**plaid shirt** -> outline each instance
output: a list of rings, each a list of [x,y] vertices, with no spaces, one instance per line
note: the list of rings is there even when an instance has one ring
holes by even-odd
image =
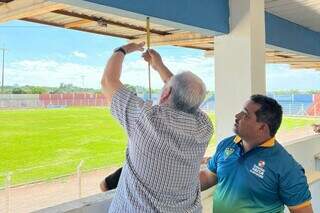
[[[200,185],[198,177],[200,163],[213,132],[212,123],[206,114],[199,110],[194,114],[185,113],[165,106],[158,105],[154,106],[144,101],[122,86],[114,95],[112,99],[111,110],[114,117],[119,121],[126,131],[129,139],[126,154],[126,161],[124,165],[115,196],[109,209],[110,212],[201,212]]]

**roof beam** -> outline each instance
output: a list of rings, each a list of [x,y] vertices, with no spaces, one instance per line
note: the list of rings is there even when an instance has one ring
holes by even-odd
[[[0,0],[0,3],[8,3],[14,0]]]
[[[162,25],[174,27],[176,28],[177,26],[181,29],[189,31],[199,32],[211,35],[219,35],[229,33],[229,0],[201,0],[201,3],[193,0],[151,0],[153,1],[147,0],[54,0],[52,1],[60,2],[88,9],[136,19],[145,21],[146,17],[151,17],[153,22]]]
[[[189,0],[184,0],[183,3],[179,0],[170,0],[165,1],[161,0],[76,0],[52,0],[58,2],[67,3],[79,7],[113,14],[141,20],[145,20],[147,16],[151,17],[154,23],[160,24],[194,32],[199,32],[210,35],[219,35],[229,33],[229,0],[202,0],[200,5],[199,1]],[[273,49],[285,51],[287,50],[308,55],[320,57],[320,33],[307,28],[267,12],[265,13],[266,26],[266,43]]]
[[[68,29],[71,29],[86,32],[97,34],[109,36],[118,37],[128,39],[132,39],[135,37],[127,36],[126,36],[119,34],[104,32],[92,30],[76,27],[71,27]],[[57,27],[64,28],[64,25],[56,24],[51,22],[47,22],[45,21],[39,20],[32,18],[25,18],[21,20],[32,22],[41,24],[54,26]]]
[[[272,47],[272,49],[277,49],[281,50],[285,49],[296,52],[315,56],[320,57],[320,33],[307,28],[277,16],[267,12],[265,13],[266,25],[266,43]]]
[[[150,36],[150,44],[153,46],[171,45],[178,46],[187,46],[191,45],[209,43],[213,43],[213,37],[208,36],[204,36],[200,34],[187,32],[188,33],[177,33],[168,35],[160,36]],[[146,37],[141,37],[141,38],[130,40],[130,42],[133,42],[138,43],[144,41],[145,41]]]
[[[6,4],[0,5],[0,23],[6,22],[11,20],[20,19],[31,17],[32,17],[50,12],[56,10],[61,9],[66,7],[67,6],[63,4],[59,4],[52,2],[51,2],[44,0],[25,0],[21,1],[12,1]]]
[[[199,50],[200,49],[201,50],[208,51],[213,49],[213,47],[211,48],[203,47],[188,45],[173,45],[175,46],[187,48],[195,49]]]
[[[320,63],[320,60],[305,58],[294,58],[296,57],[288,58],[280,58],[269,56],[266,57],[266,58],[269,63],[284,63],[288,64],[293,63],[302,63],[300,64],[309,63]]]
[[[308,65],[310,66],[297,64],[293,64],[289,66],[291,67],[289,68],[294,69],[320,69],[320,65]]]
[[[74,17],[82,19],[87,20],[98,22],[102,22],[108,24],[132,29],[140,31],[146,32],[146,28],[144,27],[128,24],[110,20],[104,18],[93,16],[89,16],[87,15],[74,12],[72,12],[65,10],[58,10],[54,11],[51,11],[54,13],[67,16]],[[150,32],[156,34],[163,35],[167,35],[168,33],[164,31],[154,30],[156,29],[150,29]]]

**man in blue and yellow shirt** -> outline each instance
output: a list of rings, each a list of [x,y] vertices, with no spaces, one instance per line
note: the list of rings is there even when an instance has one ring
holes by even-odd
[[[308,213],[313,212],[310,200],[311,196],[308,186],[304,170],[293,158],[275,139],[275,135],[281,123],[282,117],[282,108],[274,99],[261,95],[253,95],[246,103],[243,110],[235,116],[234,131],[236,135],[225,139],[220,142],[214,155],[208,162],[208,170],[201,171],[199,175],[201,184],[201,191],[216,185],[216,187],[213,197],[213,212],[218,213],[254,213],[263,212],[274,213],[283,212],[285,204],[288,207],[291,213]]]

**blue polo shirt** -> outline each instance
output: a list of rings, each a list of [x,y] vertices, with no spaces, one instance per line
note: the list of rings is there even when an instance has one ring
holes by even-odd
[[[218,146],[216,152],[208,163],[209,170],[217,175],[218,182],[213,197],[213,212],[222,213],[251,213],[266,212],[270,213],[277,212],[283,212],[285,204],[291,209],[300,208],[310,205],[311,196],[304,171],[301,165],[297,163],[289,153],[273,138],[244,154],[241,138],[237,136],[232,136],[221,141]]]

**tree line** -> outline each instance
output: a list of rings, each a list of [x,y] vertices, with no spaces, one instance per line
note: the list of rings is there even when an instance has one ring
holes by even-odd
[[[10,94],[43,94],[48,93],[52,94],[59,93],[84,93],[82,92],[89,93],[101,93],[101,89],[85,88],[79,87],[72,84],[70,84],[60,83],[59,87],[55,87],[35,86],[30,85],[20,86],[17,85],[13,86],[5,86],[3,92],[1,93]],[[150,91],[146,88],[141,86],[135,86],[127,84],[124,85],[130,90],[136,93],[147,93]],[[160,93],[160,89],[152,89],[152,93]]]
[[[59,83],[61,84],[57,87],[34,86],[30,85],[20,86],[14,85],[16,86],[5,86],[4,89],[3,93],[8,94],[41,94],[48,93],[52,94],[59,93],[79,93],[83,92],[88,93],[101,93],[101,89],[85,88],[79,87],[72,84]],[[313,94],[320,93],[320,90],[310,90],[306,91],[292,90],[279,90],[270,92],[276,95],[282,95],[295,94],[293,95],[302,94]],[[128,84],[124,85],[130,90],[136,93],[142,94],[149,93],[149,89],[141,86],[136,86]],[[161,93],[161,89],[153,89],[151,90],[153,94],[157,94]],[[215,95],[215,91],[208,91],[207,93],[207,97],[210,97]]]

